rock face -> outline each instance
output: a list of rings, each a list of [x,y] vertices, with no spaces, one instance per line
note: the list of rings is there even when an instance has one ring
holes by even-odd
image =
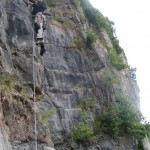
[[[7,97],[1,94],[0,111],[0,150],[35,150],[34,135],[34,117],[33,96],[33,76],[36,80],[35,94],[36,92],[37,116],[37,132],[38,150],[74,150],[136,150],[136,143],[131,137],[127,137],[115,139],[105,135],[101,137],[100,141],[96,144],[87,146],[79,145],[73,141],[72,136],[74,127],[80,122],[84,120],[82,116],[82,110],[79,106],[81,101],[85,99],[88,101],[93,100],[95,105],[92,111],[88,108],[87,113],[87,120],[93,124],[95,116],[106,105],[111,101],[116,101],[114,94],[124,94],[130,97],[137,105],[139,104],[138,87],[135,81],[132,81],[128,68],[121,71],[114,70],[109,62],[107,49],[101,45],[93,44],[91,48],[78,48],[78,46],[74,46],[75,39],[79,36],[85,40],[88,24],[84,15],[82,8],[75,3],[74,1],[70,0],[68,2],[64,0],[63,3],[54,9],[51,9],[51,13],[47,12],[46,18],[47,28],[45,35],[45,43],[47,51],[42,58],[39,54],[40,48],[33,43],[33,31],[32,18],[29,9],[23,0],[0,0],[0,70],[1,76],[15,75],[16,80],[11,95]],[[110,74],[121,81],[119,85],[115,84],[110,86],[105,85],[103,74]],[[69,20],[68,24],[62,25],[55,20],[56,12]],[[35,51],[34,56],[35,60],[33,65],[33,47],[35,47]],[[108,38],[107,44],[112,46]],[[58,0],[58,4],[62,2]],[[42,95],[44,100],[41,100]]]

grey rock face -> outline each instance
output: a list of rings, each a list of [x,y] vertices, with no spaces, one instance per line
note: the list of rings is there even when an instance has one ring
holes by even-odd
[[[4,131],[1,127],[0,130],[0,149],[3,150],[12,150],[11,144],[10,144],[8,140],[8,136],[6,132],[5,133],[5,129]]]
[[[47,29],[45,35],[45,40],[46,52],[42,58],[39,54],[40,48],[33,43],[33,30],[32,19],[29,10],[23,0],[17,1],[19,0],[0,0],[0,14],[1,18],[0,23],[0,73],[5,74],[16,75],[16,88],[13,94],[13,101],[9,100],[6,98],[2,98],[0,103],[2,107],[0,110],[2,115],[0,123],[5,127],[6,125],[8,129],[5,133],[3,127],[0,133],[0,145],[3,150],[35,150],[34,137],[34,119],[33,96],[33,76],[35,76],[36,82],[36,88],[35,88],[37,104],[37,126],[38,150],[53,150],[52,146],[57,150],[69,150],[73,149],[84,150],[135,150],[133,139],[122,138],[122,139],[115,140],[107,136],[102,137],[98,144],[86,146],[75,143],[72,138],[74,128],[79,122],[83,122],[85,118],[82,115],[82,110],[80,106],[81,101],[85,99],[88,104],[92,100],[95,105],[93,109],[87,107],[87,113],[86,120],[93,124],[96,114],[100,112],[103,106],[107,105],[109,101],[115,101],[114,93],[128,94],[128,96],[138,103],[137,84],[131,81],[128,69],[119,72],[111,68],[108,57],[107,49],[102,46],[97,44],[93,44],[91,49],[85,47],[80,49],[76,46],[72,46],[78,36],[83,38],[84,42],[88,24],[85,18],[82,10],[74,1],[66,2],[59,8],[59,13],[69,20],[69,22],[73,26],[65,28],[63,25],[57,24],[52,19],[56,14],[52,12],[52,16],[46,15]],[[113,85],[109,87],[105,84],[103,77],[104,72],[108,73],[121,80],[120,85]],[[112,45],[108,36],[104,35],[110,48]],[[35,61],[33,65],[33,46],[35,47],[35,51],[34,55]],[[19,89],[26,91],[26,95],[19,93]],[[44,94],[44,100],[39,99]]]

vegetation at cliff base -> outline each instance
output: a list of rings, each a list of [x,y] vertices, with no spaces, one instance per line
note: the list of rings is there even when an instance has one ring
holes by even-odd
[[[142,139],[146,137],[146,129],[144,125],[144,124],[141,123],[143,119],[143,117],[139,110],[135,108],[133,104],[129,101],[124,99],[120,99],[120,101],[114,104],[115,103],[110,103],[100,114],[97,118],[97,126],[99,131],[110,135],[119,135],[121,136],[126,134],[131,135],[138,139]]]

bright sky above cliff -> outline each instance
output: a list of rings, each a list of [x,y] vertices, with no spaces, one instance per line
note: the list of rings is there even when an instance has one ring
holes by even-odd
[[[116,31],[117,36],[120,42],[121,47],[123,48],[126,54],[128,61],[129,65],[131,65],[131,67],[136,67],[137,69],[137,80],[140,90],[141,112],[142,110],[143,115],[150,121],[150,88],[149,90],[150,84],[150,0],[90,0],[94,7],[99,9],[101,13],[115,23]]]

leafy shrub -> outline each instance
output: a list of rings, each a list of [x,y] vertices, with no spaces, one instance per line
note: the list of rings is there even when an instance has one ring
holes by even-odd
[[[134,107],[132,103],[127,100],[120,99],[120,102],[113,104],[108,105],[108,107],[98,116],[97,121],[97,125],[100,131],[111,135],[118,135],[129,134],[133,136],[138,139],[143,139],[146,135],[146,131],[144,126],[141,122],[143,118],[139,110],[138,110]]]
[[[107,134],[111,135],[115,135],[119,133],[119,125],[121,124],[121,120],[119,120],[117,107],[115,105],[113,106],[114,105],[110,105],[98,116],[97,121],[97,125],[99,130]]]
[[[80,49],[84,47],[84,43],[82,39],[83,38],[78,37],[74,39],[76,40],[74,41],[75,45],[78,49]]]
[[[121,70],[126,68],[127,66],[128,65],[124,64],[122,60],[118,55],[115,49],[111,49],[109,52],[110,61],[111,63],[117,70]]]
[[[82,109],[82,110],[86,110],[87,109],[87,105],[85,100],[81,100],[78,106],[76,106]]]
[[[89,99],[84,100],[86,99],[81,100],[78,106],[76,106],[82,109],[82,110],[86,110],[90,109],[91,111],[94,110],[95,106],[96,108],[96,104],[93,98],[89,98]]]
[[[96,141],[96,136],[95,138],[94,131],[93,130],[87,122],[82,122],[78,124],[75,129],[74,132],[73,138],[74,140],[75,141],[79,143],[83,143],[94,142]]]
[[[94,42],[96,42],[97,37],[95,33],[91,31],[88,31],[87,34],[87,42],[86,40],[87,46],[91,47]]]

